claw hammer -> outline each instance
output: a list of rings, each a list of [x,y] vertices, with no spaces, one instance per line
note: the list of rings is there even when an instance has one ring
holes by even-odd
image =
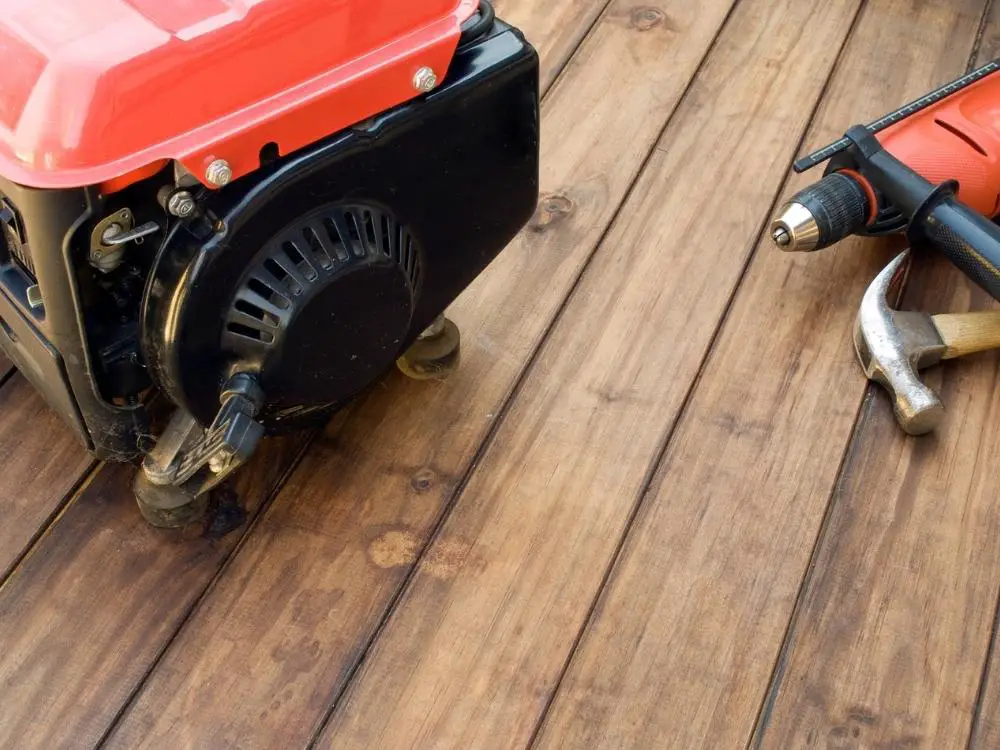
[[[897,297],[909,270],[909,250],[900,254],[880,272],[865,293],[855,322],[854,341],[857,357],[867,377],[883,386],[890,394],[896,419],[904,431],[911,435],[922,435],[935,429],[943,418],[944,408],[939,396],[920,380],[919,371],[945,360],[1000,347],[1000,310],[952,314],[931,315],[926,313],[894,310],[889,301]]]

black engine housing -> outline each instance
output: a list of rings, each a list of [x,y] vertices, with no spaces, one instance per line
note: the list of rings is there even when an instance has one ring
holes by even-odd
[[[498,254],[531,217],[538,198],[538,71],[536,54],[517,32],[497,27],[492,35],[459,52],[446,81],[434,92],[305,151],[270,164],[255,175],[204,200],[215,229],[206,239],[193,227],[179,223],[163,245],[152,270],[143,303],[141,343],[154,379],[173,400],[207,425],[218,411],[221,388],[234,371],[255,373],[268,399],[261,420],[271,432],[320,419],[374,381]]]
[[[519,31],[483,13],[463,38],[448,72],[434,91],[305,149],[274,159],[274,143],[262,148],[262,169],[219,190],[197,192],[198,219],[180,220],[168,216],[161,205],[162,190],[175,179],[171,168],[110,197],[95,186],[60,190],[33,190],[0,178],[0,346],[96,457],[127,462],[148,452],[153,409],[159,393],[207,426],[219,411],[222,386],[236,370],[256,373],[267,398],[261,420],[270,433],[323,419],[375,380],[491,262],[531,218],[538,197],[539,121],[538,56]],[[141,245],[129,245],[122,267],[103,275],[88,264],[91,238],[102,219],[127,208],[134,212],[136,225],[155,221],[161,230]]]

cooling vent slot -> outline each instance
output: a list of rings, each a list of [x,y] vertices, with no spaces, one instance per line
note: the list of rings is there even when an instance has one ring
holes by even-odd
[[[306,217],[269,243],[258,257],[236,293],[226,316],[224,338],[230,346],[245,353],[255,350],[259,353],[277,345],[295,310],[329,279],[345,267],[379,255],[392,260],[402,268],[414,290],[418,287],[421,274],[418,251],[413,236],[407,228],[390,215],[378,209],[362,206],[351,206],[315,213]]]
[[[4,198],[0,198],[0,227],[3,233],[1,241],[11,260],[30,276],[33,282],[36,277],[32,258],[27,244],[22,221],[15,208]]]

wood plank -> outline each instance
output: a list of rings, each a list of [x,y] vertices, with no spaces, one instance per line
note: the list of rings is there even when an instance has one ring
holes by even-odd
[[[541,2],[537,0],[498,0],[494,4],[497,15],[507,22],[530,33],[530,40],[544,63],[540,75],[540,86],[546,92],[556,79],[606,7],[610,4],[610,0],[560,0],[556,2]]]
[[[1000,449],[996,373],[1000,358],[992,353],[959,360],[926,373],[925,380],[940,392],[949,414],[942,428],[926,439],[907,438],[897,427],[884,391],[871,389],[812,565],[815,571],[805,589],[758,735],[763,746],[779,748],[850,740],[862,746],[965,747],[972,724],[982,666],[987,655],[1000,577],[1000,503],[995,492],[995,474],[982,459]],[[943,260],[929,254],[917,260],[903,306],[909,309],[952,312],[999,307],[991,298]],[[976,65],[985,63],[1000,53],[1000,9],[995,4],[986,22]],[[983,747],[998,747],[999,735]],[[989,705],[979,716],[992,717]]]
[[[218,585],[172,646],[109,744],[116,746],[173,743],[217,747],[249,744],[291,746],[307,741],[321,722],[332,695],[341,689],[417,555],[444,510],[517,379],[634,180],[731,5],[731,0],[712,0],[695,7],[681,0],[662,3],[659,12],[637,13],[633,4],[620,0],[606,14],[551,91],[543,107],[542,205],[536,219],[452,311],[463,330],[463,367],[448,383],[436,386],[396,381],[361,407],[335,443],[314,448]],[[234,645],[218,647],[217,636]]]
[[[0,354],[0,383],[14,371],[14,365],[10,360],[1,353]]]
[[[630,534],[541,729],[538,746],[677,747],[744,747],[751,735],[811,551],[865,387],[851,349],[851,325],[864,288],[893,252],[879,243],[849,241],[828,252],[792,258],[765,244],[758,250]],[[852,123],[866,121],[961,72],[969,55],[983,2],[949,0],[882,0],[868,3],[807,140],[810,147],[831,141]],[[920,39],[920,45],[886,44],[885,30],[892,28],[892,39]],[[817,175],[796,178],[786,196]],[[853,561],[839,572],[853,577]],[[851,739],[827,747],[851,747]]]
[[[1000,449],[996,375],[1000,357],[993,353],[960,360],[927,372],[924,379],[940,392],[949,414],[941,430],[923,439],[908,438],[899,431],[884,393],[875,387],[866,398],[859,426],[848,453],[801,600],[757,735],[760,746],[779,748],[829,744],[865,747],[965,747],[974,713],[980,674],[987,652],[1000,578],[1000,552],[994,542],[1000,533],[1000,506],[995,489],[995,472],[984,459]],[[941,259],[926,255],[917,261],[903,307],[938,312],[997,308],[997,303]],[[983,64],[1000,53],[1000,6],[993,4],[976,64]],[[995,721],[996,706],[987,699],[979,715],[983,721],[979,739],[982,748],[1000,747],[1000,734],[985,728]]]
[[[18,698],[6,700],[0,714],[0,737],[18,745],[63,746],[71,737],[73,744],[91,744],[101,737],[229,557],[239,538],[185,540],[144,527],[137,515],[130,490],[131,473],[119,466],[104,467],[84,494],[66,510],[0,595],[0,691]],[[267,444],[240,482],[252,516],[289,467],[307,435]],[[582,261],[582,252],[551,255],[549,263],[525,263],[523,271],[533,283],[513,279],[485,300],[486,305],[522,304],[541,289],[548,273],[554,275],[565,291]],[[578,143],[575,160],[566,164],[577,172],[547,175],[550,186],[576,179],[571,197],[589,209],[603,204],[602,214],[609,217],[614,205],[605,203],[604,188],[622,195],[630,178],[606,163],[611,179],[591,170]],[[564,199],[557,197],[555,208],[535,222],[532,236],[548,236],[546,226],[565,226],[575,232],[551,247],[558,250],[601,234],[600,218],[562,224]],[[575,15],[569,26],[552,31],[566,38],[580,38],[606,0],[574,1]],[[428,387],[403,382],[403,397],[411,403],[410,428],[420,433]],[[525,0],[510,0],[511,10],[526,16],[511,18],[544,47],[548,39],[534,34],[530,24],[543,19]],[[334,420],[317,449],[322,456],[337,451],[338,433],[348,414]],[[393,406],[390,396],[366,412],[379,424]],[[468,371],[475,373],[475,342],[467,342],[464,355]],[[662,122],[665,105],[658,99],[647,111]],[[655,78],[658,85],[678,75],[677,91],[683,86],[682,71]],[[611,138],[608,146],[629,155],[629,144]],[[548,315],[561,301],[555,288],[547,300]],[[565,60],[543,61],[543,78]],[[546,325],[544,308],[532,322],[538,332]],[[644,154],[632,146],[631,164],[637,165]],[[327,476],[327,488],[336,487],[341,478]],[[561,7],[550,5],[552,16],[563,17]],[[618,125],[609,108],[604,123]],[[479,342],[479,355],[488,353],[490,345]],[[81,639],[81,623],[87,623],[86,638]],[[564,151],[549,148],[550,159]],[[561,115],[581,117],[579,109]],[[626,128],[624,138],[635,133],[637,128]],[[521,261],[530,248],[521,246]],[[386,458],[378,451],[369,460]],[[568,121],[549,118],[562,127]],[[530,250],[544,246],[538,241]]]
[[[1000,447],[1000,432],[995,427],[1000,410],[995,380],[1000,357],[986,354],[927,375],[948,406],[949,418],[932,438],[906,438],[898,428],[884,394],[873,391],[865,401],[861,424],[851,445],[804,591],[758,733],[758,746],[772,748],[838,746],[955,748],[966,746],[995,611],[1000,569],[1000,509],[993,472],[980,463]],[[972,301],[979,307],[985,295],[974,293],[943,263],[923,264],[921,293],[908,295],[908,309],[960,309]]]
[[[0,584],[6,578],[12,567],[80,480],[93,466],[94,462],[56,413],[50,410],[28,381],[16,373],[0,390],[0,512],[4,520],[0,527]]]
[[[529,743],[614,554],[649,471],[697,373],[759,231],[860,4],[851,0],[744,0],[739,3],[606,240],[569,303],[460,500],[425,555],[414,578],[317,744],[322,747],[521,747]],[[645,747],[688,747],[660,736],[645,743]],[[569,743],[577,747],[615,747],[618,743]]]
[[[0,592],[0,695],[5,696],[0,715],[0,745],[15,747],[90,747],[96,743],[240,539],[237,533],[217,539],[192,528],[180,533],[154,529],[142,521],[130,492],[133,470],[130,465],[114,464],[104,467],[85,490],[67,509]],[[306,438],[267,439],[256,457],[237,478],[236,486],[252,517],[273,490]]]

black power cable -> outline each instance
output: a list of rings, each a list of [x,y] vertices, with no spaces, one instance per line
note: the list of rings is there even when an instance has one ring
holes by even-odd
[[[480,0],[480,2],[477,14],[470,18],[462,29],[459,41],[460,46],[477,38],[486,32],[493,26],[495,19],[495,11],[489,0]]]

